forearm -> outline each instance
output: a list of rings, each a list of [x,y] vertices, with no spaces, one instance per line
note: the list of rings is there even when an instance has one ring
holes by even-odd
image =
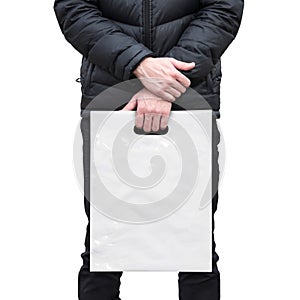
[[[60,28],[65,37],[71,45],[83,55],[87,57],[93,63],[100,66],[108,71],[120,80],[126,80],[134,77],[132,72],[142,59],[154,53],[141,43],[139,43],[132,37],[125,34],[120,27],[110,20],[102,16],[102,13],[98,7],[97,1],[77,0],[56,0],[54,3],[54,8]]]
[[[201,9],[198,12],[183,33],[175,46],[170,49],[165,55],[165,57],[171,57],[188,62],[193,61],[196,63],[195,68],[189,71],[182,71],[182,73],[190,79],[196,78],[203,79],[210,71],[237,35],[240,25],[242,17],[244,2],[243,0],[203,0]]]

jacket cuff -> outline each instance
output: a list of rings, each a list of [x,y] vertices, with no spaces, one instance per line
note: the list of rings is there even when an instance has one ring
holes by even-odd
[[[141,62],[141,61],[147,57],[155,57],[155,55],[151,50],[147,48],[142,44],[138,44],[133,46],[128,50],[124,52],[124,57],[123,54],[119,57],[116,64],[116,69],[118,66],[122,67],[123,65],[122,80],[127,80],[132,79],[137,77],[133,74],[133,72],[136,68]],[[126,59],[127,63],[120,61],[125,58]],[[116,72],[120,71],[122,70],[116,70]]]
[[[176,46],[175,46],[165,54],[164,57],[171,57],[181,61],[188,62],[195,62],[195,66],[192,70],[188,71],[184,71],[180,70],[179,71],[190,79],[196,78],[199,79],[204,79],[212,69],[214,65],[210,57],[208,57],[203,54],[196,54],[184,48]]]

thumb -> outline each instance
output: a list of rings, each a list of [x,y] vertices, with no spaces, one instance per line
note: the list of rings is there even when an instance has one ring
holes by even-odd
[[[127,104],[122,110],[125,111],[130,111],[136,108],[137,104],[137,101],[135,99],[131,99]]]
[[[191,62],[189,63],[177,60],[178,59],[172,59],[171,61],[175,67],[176,68],[180,70],[185,70],[187,71],[193,69],[195,66],[195,62]]]

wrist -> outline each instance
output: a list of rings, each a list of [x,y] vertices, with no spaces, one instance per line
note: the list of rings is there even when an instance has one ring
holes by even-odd
[[[137,77],[139,77],[143,76],[143,69],[145,64],[151,60],[156,59],[152,57],[145,57],[137,66],[132,73]]]

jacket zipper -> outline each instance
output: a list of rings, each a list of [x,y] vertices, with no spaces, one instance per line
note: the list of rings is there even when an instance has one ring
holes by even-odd
[[[152,44],[151,37],[151,0],[145,0],[143,1],[144,7],[144,29],[144,42],[145,46],[152,50],[151,48]]]

